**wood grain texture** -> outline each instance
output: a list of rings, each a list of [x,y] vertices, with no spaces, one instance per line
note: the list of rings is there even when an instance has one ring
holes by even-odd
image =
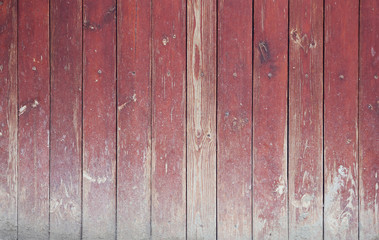
[[[18,101],[19,105],[18,134],[18,151],[19,157],[18,168],[18,172],[23,174],[18,174],[18,239],[47,239],[49,230],[49,123],[50,107],[49,38],[49,0],[43,0],[29,1],[27,0],[20,0],[18,3]]]
[[[0,8],[0,100],[0,239],[17,239],[17,2],[13,0],[2,1]]]
[[[217,35],[216,22],[217,18],[216,11],[216,1],[196,0],[189,0],[187,3],[187,238],[192,239],[216,239],[216,145],[216,67],[217,63],[216,54]]]
[[[358,146],[357,138],[358,132],[357,112],[358,100],[358,5],[359,1],[325,0],[325,43],[324,54],[325,58],[324,65],[324,168],[324,239],[358,239]]]
[[[289,184],[289,239],[322,239],[323,225],[323,0],[306,1],[298,0],[290,0],[290,25],[289,73]]]
[[[234,0],[218,0],[218,60],[217,125],[217,207],[218,239],[252,239],[252,196],[251,192],[252,178],[251,172],[252,126],[252,62],[253,58],[252,51],[252,1]]]
[[[257,239],[288,239],[287,174],[287,87],[288,83],[287,74],[288,30],[288,1],[284,0],[274,1],[256,0],[254,4],[254,46],[253,93],[253,237]]]
[[[152,143],[152,239],[186,239],[186,140],[186,74],[186,1],[180,0],[173,1],[169,0],[153,1],[152,20],[152,46],[153,50],[152,63],[152,98],[153,102]]]
[[[359,104],[359,205],[359,235],[360,239],[379,239],[379,140],[379,59],[379,1],[373,0],[360,0],[360,49]]]
[[[50,239],[80,239],[81,235],[81,192],[82,152],[82,0],[72,0],[66,1],[60,0],[58,1],[52,1],[50,7],[51,19],[51,129],[50,135],[51,139],[50,178]]]
[[[150,42],[151,38],[151,2],[134,0],[123,1],[119,0],[117,4],[118,12],[117,29],[118,59],[118,88],[117,92],[118,102],[118,114],[117,118],[118,130],[117,203],[117,239],[149,239],[150,233],[150,204],[151,144],[151,68],[150,64],[151,54]]]
[[[84,83],[83,94],[83,224],[83,239],[114,239],[116,232],[116,118],[116,15],[116,0],[84,0],[83,9],[84,13],[83,58],[83,79]]]

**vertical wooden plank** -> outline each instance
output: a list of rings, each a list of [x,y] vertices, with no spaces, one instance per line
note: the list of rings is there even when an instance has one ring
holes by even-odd
[[[359,104],[359,182],[359,223],[360,239],[375,239],[379,238],[379,162],[378,158],[379,154],[379,80],[379,1],[373,0],[361,0],[360,15],[360,49]]]
[[[82,132],[82,17],[82,0],[58,0],[51,2],[50,10],[51,16],[51,123],[51,142],[50,183],[50,239],[80,239],[81,233],[81,175],[82,155],[81,142]]]
[[[186,111],[186,93],[185,89],[186,75],[186,0],[159,0],[152,3],[153,8],[152,13],[152,35],[153,39],[152,46],[153,61],[152,70],[152,98],[153,102],[152,143],[152,239],[186,239],[186,138]]]
[[[335,0],[325,0],[325,31],[324,94],[324,178],[324,202],[325,206],[324,213],[324,239],[358,239],[358,176],[357,153],[358,149],[357,140],[358,129],[357,128],[358,104],[357,100],[358,90],[358,0],[347,1]]]
[[[0,177],[0,239],[17,239],[17,46],[17,2],[14,0],[5,0],[0,6],[0,87]]]
[[[49,119],[50,112],[49,83],[49,2],[48,0],[38,0],[34,1],[24,0],[18,0],[18,96],[19,108],[18,151],[19,157],[18,172],[22,174],[18,174],[18,239],[47,239],[49,228]]]
[[[252,204],[251,185],[252,181],[251,170],[252,116],[252,33],[252,1],[234,0],[218,0],[218,72],[217,117],[217,146],[218,152],[217,163],[217,205],[218,239],[252,239]]]
[[[84,0],[83,9],[84,13],[83,56],[83,123],[83,239],[114,239],[116,231],[115,225],[116,217],[116,187],[115,183],[116,169],[116,4],[115,0]]]
[[[290,26],[289,79],[289,191],[289,239],[322,239],[323,228],[322,224],[323,216],[323,0],[306,1],[298,0],[290,0]]]
[[[187,237],[190,239],[216,239],[216,123],[216,46],[217,42],[216,25],[217,12],[215,0],[208,1],[204,0],[188,0],[187,5],[187,87],[188,94],[187,99],[187,188]]]
[[[118,95],[118,156],[117,179],[117,239],[148,239],[150,235],[150,205],[151,143],[151,76],[150,62],[151,52],[150,46],[151,32],[151,2],[134,0],[123,1],[119,0],[117,4],[118,11],[118,34],[117,39],[118,51]]]
[[[253,96],[253,236],[257,239],[288,239],[287,176],[287,84],[288,20],[288,0],[282,0],[274,1],[258,0],[254,2],[254,45]]]

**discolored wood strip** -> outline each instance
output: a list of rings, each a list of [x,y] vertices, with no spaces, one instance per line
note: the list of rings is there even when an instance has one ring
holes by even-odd
[[[323,219],[323,0],[306,1],[296,0],[290,0],[290,25],[289,73],[289,183],[289,239],[322,239],[323,227],[322,223]]]
[[[357,120],[358,112],[358,43],[358,0],[346,1],[325,0],[325,18],[324,77],[324,174],[324,239],[358,239],[358,146],[358,124]]]
[[[379,238],[379,162],[378,158],[379,154],[379,80],[379,6],[379,1],[373,0],[360,0],[360,46],[359,107],[359,205],[359,233],[360,239],[375,239]]]
[[[251,173],[252,125],[252,62],[253,58],[252,51],[252,1],[234,0],[218,0],[218,66],[217,117],[217,213],[218,239],[252,239],[252,196],[251,191],[252,177]]]
[[[256,0],[254,4],[254,58],[253,81],[253,237],[257,239],[288,239],[287,174],[287,85],[288,19],[288,1],[284,0],[274,1]]]
[[[82,231],[83,239],[114,239],[116,234],[116,140],[116,25],[116,0],[84,0],[83,8],[84,14],[83,25],[84,29],[83,42],[83,81],[84,86],[83,91],[83,224]]]
[[[19,0],[18,5],[18,100],[19,105],[18,114],[18,152],[19,156],[18,169],[19,174],[18,177],[18,239],[47,239],[49,231],[49,126],[50,105],[49,40],[49,0],[38,0],[34,1],[24,0]]]
[[[17,1],[13,0],[2,1],[0,8],[0,100],[0,239],[17,239]]]
[[[186,142],[186,74],[186,1],[182,0],[173,1],[169,0],[161,0],[152,2],[152,55],[152,99],[153,103],[152,144],[152,239],[186,239]]]
[[[187,1],[187,215],[187,239],[216,239],[216,123],[216,66],[217,62],[216,55],[217,36],[216,22],[217,18],[216,1],[194,0]]]
[[[150,46],[151,34],[151,2],[134,0],[123,1],[119,0],[117,4],[118,27],[117,34],[118,79],[117,83],[118,111],[117,121],[118,127],[118,142],[117,193],[117,239],[150,239],[150,204],[151,144],[151,70],[150,64],[151,52]]]
[[[70,0],[66,1],[60,0],[51,2],[50,11],[51,31],[51,124],[50,197],[50,239],[80,239],[81,235],[81,190],[82,140],[82,0]]]

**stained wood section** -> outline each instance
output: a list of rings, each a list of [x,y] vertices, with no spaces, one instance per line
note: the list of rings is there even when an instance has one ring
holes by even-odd
[[[379,237],[379,163],[378,159],[379,153],[379,80],[379,6],[379,2],[374,0],[362,0],[360,3],[360,49],[359,104],[359,205],[359,221],[360,225],[359,230],[359,235],[360,239],[375,239]]]
[[[152,239],[186,239],[186,144],[186,111],[186,42],[186,1],[180,0],[176,1],[166,0],[153,1],[152,20],[152,46],[153,50],[152,63],[152,94],[153,102],[152,145]]]
[[[217,100],[218,104],[217,115],[217,154],[217,207],[218,239],[252,239],[252,197],[251,190],[252,180],[251,171],[252,111],[252,17],[252,1],[234,0],[218,0],[218,83]]]
[[[83,9],[84,15],[83,66],[84,95],[83,100],[83,231],[83,239],[114,239],[116,231],[115,225],[116,219],[116,183],[115,179],[116,175],[116,64],[116,4],[115,0],[84,0]]]
[[[18,174],[18,239],[47,239],[49,228],[49,121],[50,110],[49,45],[49,0],[43,0],[30,1],[26,0],[20,0],[18,3],[18,103],[19,109],[18,113],[19,117],[18,122],[18,172],[23,174]]]
[[[358,144],[357,139],[358,131],[357,112],[358,100],[358,4],[359,0],[347,1],[337,1],[325,0],[325,45],[324,52],[325,56],[324,69],[324,162],[324,239],[358,239],[358,156]]]
[[[72,0],[68,1],[52,1],[50,7],[51,19],[51,127],[50,131],[51,135],[50,186],[50,239],[80,239],[81,233],[81,199],[82,131],[82,22],[82,1],[78,0]]]
[[[216,1],[194,0],[187,1],[187,116],[187,239],[216,239],[216,125],[216,46],[217,42],[216,25]]]
[[[117,32],[118,56],[118,94],[118,114],[117,118],[118,130],[118,146],[117,189],[117,239],[149,239],[150,233],[150,207],[151,141],[151,71],[150,63],[151,53],[150,45],[151,33],[151,2],[134,0],[122,1],[117,1],[118,15]]]
[[[287,196],[287,84],[287,73],[288,21],[288,0],[272,1],[256,0],[254,4],[254,46],[253,93],[253,237],[257,239],[288,239]]]
[[[0,239],[17,239],[17,4],[15,0],[2,1],[0,8],[0,85],[0,174]]]
[[[317,0],[308,1],[296,0],[290,0],[290,13],[289,78],[289,192],[289,239],[322,239],[323,228],[322,224],[323,216],[323,1]]]

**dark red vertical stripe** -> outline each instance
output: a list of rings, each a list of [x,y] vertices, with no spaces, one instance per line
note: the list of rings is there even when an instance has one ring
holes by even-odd
[[[218,0],[218,79],[217,104],[218,108],[217,131],[217,190],[218,208],[217,212],[218,232],[218,239],[252,239],[252,198],[251,189],[252,177],[251,173],[252,125],[252,35],[252,1],[234,0]]]
[[[324,167],[324,207],[324,239],[357,239],[358,234],[358,127],[357,117],[358,113],[358,34],[358,0],[345,1],[339,0],[325,0],[325,37],[324,88]]]
[[[169,0],[161,0],[152,2],[152,38],[152,88],[153,112],[152,135],[152,239],[186,239],[186,145],[185,133],[186,121],[186,89],[185,85],[186,79],[186,24],[186,2],[182,0],[173,1]]]
[[[290,4],[289,67],[289,179],[289,239],[322,239],[323,225],[323,123],[323,0],[306,1],[298,0],[291,0]]]
[[[117,239],[148,239],[150,235],[150,196],[151,192],[150,185],[151,163],[151,68],[150,64],[151,52],[150,44],[151,38],[151,2],[134,0],[123,1],[119,0],[117,5],[118,11],[118,36],[117,40],[118,48],[118,112],[118,156],[117,179]]]
[[[84,15],[83,56],[83,81],[84,86],[83,91],[83,239],[114,239],[116,231],[115,225],[116,219],[116,99],[116,0],[85,0],[83,6]]]
[[[81,147],[82,127],[82,0],[58,0],[51,2],[50,10],[51,18],[51,118],[51,151],[50,174],[50,239],[79,239],[81,231],[81,171],[82,151]]]
[[[50,79],[49,64],[49,0],[38,0],[34,1],[24,0],[18,2],[18,90],[19,114],[18,143],[19,148],[18,177],[18,239],[48,239],[49,226],[49,118],[50,112],[49,83]]]
[[[0,177],[0,239],[5,239],[9,238],[13,239],[17,239],[17,11],[17,1],[13,0],[2,1],[0,8],[0,87]]]
[[[254,239],[288,239],[287,176],[287,93],[288,81],[287,77],[288,27],[288,0],[282,0],[272,1],[258,0],[254,2],[254,50],[253,89],[253,232]]]
[[[379,33],[379,1],[375,0],[360,0],[360,49],[359,104],[359,191],[359,221],[360,225],[359,232],[360,239],[374,239],[379,237]]]

